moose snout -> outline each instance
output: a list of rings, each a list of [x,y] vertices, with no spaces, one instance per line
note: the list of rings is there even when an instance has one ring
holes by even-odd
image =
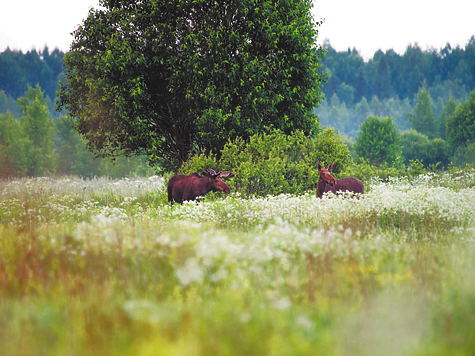
[[[224,191],[225,194],[230,194],[230,188],[225,188]]]

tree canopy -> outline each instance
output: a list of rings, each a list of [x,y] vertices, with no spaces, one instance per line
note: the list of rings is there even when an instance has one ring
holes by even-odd
[[[438,129],[432,108],[430,95],[427,90],[423,89],[420,92],[417,98],[417,102],[416,106],[414,110],[414,114],[409,114],[409,118],[408,121],[411,125],[413,129],[425,135],[430,139],[432,139],[436,137],[438,133]]]
[[[359,136],[356,137],[355,150],[359,157],[367,159],[374,164],[379,165],[385,162],[390,164],[400,156],[401,150],[399,133],[391,117],[380,118],[376,116],[370,116],[364,120],[364,121],[360,128]]]
[[[447,120],[447,141],[453,152],[464,149],[474,143],[475,143],[475,90],[470,93],[470,98],[458,106],[452,116],[449,116]]]
[[[110,155],[119,150],[128,155],[144,153],[150,155],[152,162],[177,166],[192,153],[204,149],[218,151],[232,138],[241,137],[245,139],[267,127],[274,127],[286,133],[301,130],[307,134],[319,130],[318,120],[312,109],[320,103],[322,76],[319,72],[319,60],[323,55],[323,49],[316,47],[317,27],[310,14],[311,0],[282,0],[274,2],[254,0],[210,2],[201,0],[191,2],[186,0],[145,2],[101,0],[102,9],[91,9],[83,24],[74,32],[74,40],[70,51],[65,55],[66,79],[60,86],[58,109],[66,108],[77,120],[77,129],[87,139],[91,148],[101,155]]]

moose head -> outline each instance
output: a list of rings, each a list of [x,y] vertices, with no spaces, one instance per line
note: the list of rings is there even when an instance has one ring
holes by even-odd
[[[335,184],[336,180],[332,175],[330,172],[331,171],[333,167],[333,163],[332,163],[325,169],[319,164],[321,163],[317,163],[317,167],[319,175],[319,182],[321,181],[326,184],[328,184],[332,186]]]

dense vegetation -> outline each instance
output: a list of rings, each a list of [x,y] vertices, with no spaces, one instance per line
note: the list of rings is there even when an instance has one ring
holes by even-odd
[[[314,22],[310,12],[312,2],[308,0],[280,0],[276,2],[250,0],[210,2],[206,0],[188,1],[184,0],[147,2],[102,0],[100,9],[90,11],[87,18],[74,32],[74,40],[64,60],[66,77],[60,86],[58,105],[77,118],[76,127],[86,138],[91,148],[101,155],[109,155],[120,151],[126,154],[146,154],[151,161],[169,169],[175,169],[193,153],[205,149],[219,153],[229,139],[240,137],[246,140],[266,126],[277,128],[288,134],[300,129],[307,134],[320,130],[313,108],[320,103],[322,77],[319,71],[319,61],[323,53],[316,44],[319,23]]]
[[[475,146],[472,127],[474,120],[472,107],[475,100],[469,93],[474,87],[475,75],[473,65],[474,41],[473,37],[464,48],[452,48],[448,45],[439,51],[423,51],[417,46],[409,46],[405,54],[399,55],[392,51],[375,53],[372,60],[365,63],[356,51],[337,52],[327,43],[327,55],[322,61],[323,69],[328,75],[328,82],[323,87],[326,99],[316,111],[323,126],[334,126],[342,135],[354,159],[364,158],[376,165],[379,160],[357,153],[354,147],[354,138],[364,136],[362,124],[368,117],[391,117],[400,134],[400,161],[409,166],[411,161],[420,160],[426,167],[439,163],[439,168],[449,166],[450,162],[462,166],[467,163],[475,164]],[[56,49],[50,53],[47,47],[41,51],[19,52],[7,50],[0,54],[0,107],[1,127],[2,162],[18,162],[23,168],[5,170],[2,164],[2,176],[26,176],[24,146],[28,140],[23,129],[14,134],[14,128],[22,115],[22,104],[16,100],[27,95],[28,85],[35,88],[38,83],[43,91],[43,100],[56,127],[54,140],[64,140],[56,143],[55,148],[57,166],[53,169],[47,169],[48,173],[75,174],[83,176],[92,176],[106,173],[114,175],[107,160],[94,161],[92,154],[87,152],[84,140],[70,128],[76,121],[64,114],[59,117],[52,106],[58,79],[64,78],[64,73],[61,69],[64,54]],[[146,157],[140,158],[140,165],[130,165],[131,159],[120,158],[116,161],[130,168],[118,171],[117,176],[145,171]],[[388,80],[382,81],[378,69],[384,67],[391,74]],[[419,78],[412,87],[412,91],[407,89],[407,78]],[[14,138],[20,147],[12,149],[5,148]],[[383,90],[383,82],[388,86]]]
[[[64,76],[63,61],[64,53],[58,49],[54,49],[51,53],[47,46],[41,50],[32,50],[25,53],[9,49],[9,48],[0,54],[0,113],[6,114],[8,110],[16,117],[20,115],[19,109],[15,101],[19,98],[23,96],[28,89],[28,86],[33,87],[40,86],[44,92],[50,115],[55,116],[60,115],[54,109],[54,101],[56,97],[56,92],[59,88],[58,81],[64,80]]]
[[[84,177],[91,177],[105,175],[112,177],[122,177],[137,174],[151,174],[150,169],[146,165],[145,157],[128,158],[124,157],[117,157],[113,163],[107,159],[95,159],[94,155],[88,151],[85,140],[74,130],[73,126],[75,121],[71,116],[67,115],[56,118],[51,117],[44,95],[39,86],[35,88],[29,87],[28,91],[15,102],[19,105],[20,117],[15,117],[9,112],[0,115],[0,178],[34,176],[42,176],[60,174],[76,175]]]
[[[237,175],[228,181],[233,193],[226,197],[211,193],[203,200],[169,207],[165,187],[168,174],[155,177],[145,164],[147,157],[117,157],[114,170],[108,160],[94,158],[86,146],[96,144],[77,133],[77,119],[64,112],[54,116],[52,106],[57,80],[66,77],[59,67],[64,54],[58,51],[4,52],[0,54],[0,317],[0,355],[98,355],[379,355],[446,356],[474,354],[475,292],[471,276],[475,266],[475,133],[475,38],[462,48],[423,52],[418,46],[410,46],[404,55],[380,51],[367,63],[354,51],[338,53],[329,46],[323,65],[330,81],[322,88],[327,99],[317,111],[323,125],[338,129],[309,130],[286,126],[289,116],[281,116],[279,126],[253,120],[231,125],[235,130],[242,129],[246,133],[222,142],[220,151],[200,151],[201,145],[193,146],[192,155],[179,168],[183,174],[207,168],[230,170]],[[174,99],[203,92],[212,110],[201,116],[200,126],[215,122],[219,141],[231,113],[240,120],[236,99],[258,103],[250,108],[281,114],[282,105],[297,113],[292,101],[300,95],[292,76],[284,87],[288,92],[273,98],[262,61],[248,62],[250,81],[232,86],[234,64],[219,56],[216,64],[192,62],[201,73],[217,82],[211,89],[198,80],[187,83],[179,73],[169,84]],[[113,31],[116,24],[130,43],[118,35],[107,38],[124,56],[97,57],[104,71],[123,70],[127,86],[113,86],[114,82],[90,82],[91,94],[108,99],[118,93],[120,109],[137,114],[148,102],[134,64],[149,65],[127,47],[141,44],[134,31],[156,13],[138,13],[131,23],[122,2],[107,1],[115,18],[111,26],[103,26],[110,18],[91,11],[88,29],[77,32],[77,45],[86,39],[88,30]],[[316,163],[334,163],[337,177],[355,176],[365,183],[365,197],[358,199],[330,195],[318,200],[315,195]],[[220,21],[230,24],[227,12],[209,19],[213,26],[196,37],[188,33],[188,42],[173,50],[189,53],[204,38],[220,48]],[[278,17],[269,1],[254,13],[257,22]],[[275,36],[274,28],[268,23],[252,36]],[[138,130],[149,123],[133,116],[130,122]],[[234,38],[235,44],[253,44],[253,38]],[[179,110],[199,112],[185,100]],[[175,1],[168,6],[191,6],[197,2]],[[223,9],[207,3],[215,16]],[[314,115],[308,114],[303,123],[311,122]],[[71,64],[81,60],[71,53]],[[209,140],[209,131],[198,139]],[[240,98],[248,88],[251,96]],[[320,80],[321,72],[309,75]],[[216,89],[223,84],[229,92]],[[199,18],[188,18],[197,25]],[[320,97],[318,89],[311,98]]]
[[[163,178],[109,180],[105,178],[86,180],[76,178],[3,180],[0,184],[0,353],[7,355],[105,354],[110,355],[390,355],[432,356],[470,355],[474,353],[475,306],[472,273],[475,267],[474,233],[475,225],[475,170],[455,170],[368,184],[365,198],[358,200],[336,197],[317,199],[312,191],[300,196],[288,194],[243,200],[237,193],[220,200],[167,206]]]

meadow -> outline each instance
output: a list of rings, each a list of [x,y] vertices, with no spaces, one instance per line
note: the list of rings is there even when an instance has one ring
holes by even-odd
[[[474,355],[475,348],[475,168],[448,172],[424,174],[416,177],[376,179],[367,184],[364,198],[358,199],[330,195],[318,200],[313,190],[304,194],[261,197],[242,197],[235,193],[225,197],[211,195],[201,202],[189,202],[171,207],[166,202],[165,179],[157,177],[114,180],[103,178],[85,180],[73,177],[0,180],[0,355],[375,355]]]

